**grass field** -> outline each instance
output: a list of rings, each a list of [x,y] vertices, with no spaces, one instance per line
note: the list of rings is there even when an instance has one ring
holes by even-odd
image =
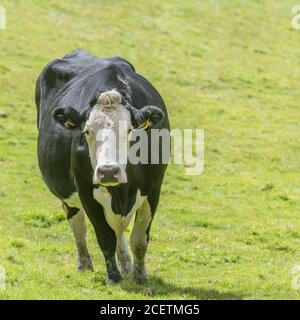
[[[37,1],[0,0],[0,4],[6,8],[7,29],[0,32],[0,265],[6,269],[6,289],[0,289],[0,299],[166,299],[300,299],[300,291],[292,288],[292,268],[300,263],[300,136],[299,132],[300,72],[300,32],[291,28],[291,9],[297,2],[276,0],[246,1],[236,0],[170,1]],[[84,48],[94,54],[104,57],[118,55],[126,58],[159,89],[168,107],[172,128],[205,128],[205,170],[201,176],[185,176],[183,166],[170,165],[163,186],[160,205],[153,225],[147,262],[151,282],[141,287],[127,277],[119,286],[105,286],[105,266],[92,229],[89,224],[88,241],[96,272],[77,273],[75,266],[76,257],[74,240],[59,203],[46,188],[39,173],[36,154],[36,116],[34,100],[35,81],[46,63],[77,48]]]

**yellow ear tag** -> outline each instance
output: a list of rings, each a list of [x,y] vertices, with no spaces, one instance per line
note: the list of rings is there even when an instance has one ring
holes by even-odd
[[[148,118],[144,123],[141,124],[138,128],[143,130],[148,128],[150,126],[150,122]]]
[[[66,126],[69,127],[75,127],[75,124],[72,120],[68,119],[67,120],[65,123]]]

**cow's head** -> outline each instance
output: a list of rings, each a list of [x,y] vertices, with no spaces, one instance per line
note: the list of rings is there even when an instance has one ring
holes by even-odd
[[[100,94],[93,105],[87,110],[81,114],[72,107],[62,108],[57,108],[54,112],[54,119],[65,127],[71,130],[80,129],[85,136],[88,145],[91,162],[94,170],[93,179],[93,184],[100,184],[106,186],[115,186],[121,183],[127,183],[126,167],[127,159],[122,158],[121,151],[128,150],[132,129],[148,129],[164,119],[164,113],[160,109],[154,106],[146,106],[138,110],[125,101],[122,95],[115,89],[110,91],[106,91]]]

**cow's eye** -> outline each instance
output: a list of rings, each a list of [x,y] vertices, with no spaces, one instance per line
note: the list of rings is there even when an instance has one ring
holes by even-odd
[[[83,133],[87,135],[89,135],[89,130],[88,129],[84,129]]]
[[[128,134],[129,134],[133,131],[132,130],[130,127],[128,130]]]

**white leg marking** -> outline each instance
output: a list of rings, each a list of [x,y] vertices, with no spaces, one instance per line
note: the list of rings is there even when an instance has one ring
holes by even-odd
[[[125,234],[123,232],[118,239],[117,248],[117,255],[121,270],[121,272],[126,273],[131,273],[133,270],[133,266],[132,262],[128,248]]]
[[[87,269],[89,270],[93,270],[93,268],[91,260],[88,252],[86,240],[86,233],[85,214],[83,210],[84,209],[80,209],[77,214],[72,217],[72,218],[68,220],[74,235],[76,243],[78,255],[77,262],[79,272],[80,271]]]
[[[146,282],[148,279],[146,270],[145,265],[145,257],[148,245],[147,238],[147,228],[149,227],[152,217],[151,209],[148,200],[146,199],[141,207],[137,210],[135,223],[131,235],[130,240],[130,244],[132,251],[134,255],[134,277],[137,282],[142,283]]]
[[[77,255],[77,266],[79,271],[86,270],[93,270],[93,266],[88,251],[86,240],[86,234],[87,230],[85,222],[85,215],[84,211],[81,207],[81,204],[77,194],[75,194],[65,201],[69,207],[74,207],[79,208],[78,212],[68,220],[70,226],[74,236],[76,243],[78,257]],[[63,208],[67,215],[68,209],[63,203]]]

